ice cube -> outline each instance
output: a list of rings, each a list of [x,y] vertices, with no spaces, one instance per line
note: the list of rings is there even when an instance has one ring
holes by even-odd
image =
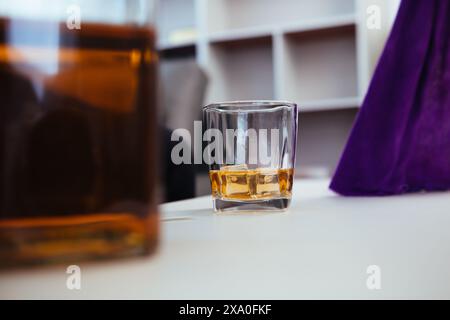
[[[259,195],[278,195],[280,192],[279,174],[278,169],[267,168],[263,168],[258,170],[256,181],[257,181],[256,185],[257,187],[255,192]]]
[[[249,196],[249,191],[248,176],[247,172],[242,170],[238,171],[234,170],[232,171],[226,172],[222,175],[225,177],[225,194],[230,197],[237,197],[241,196],[242,197]]]

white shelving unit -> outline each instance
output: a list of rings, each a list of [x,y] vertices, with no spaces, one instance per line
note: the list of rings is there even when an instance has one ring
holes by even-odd
[[[280,73],[280,85],[279,96],[286,97],[287,100],[297,101],[302,109],[306,106],[310,110],[334,107],[338,108],[346,106],[339,103],[358,102],[358,97],[355,29],[354,24],[304,32],[287,33],[283,35],[282,62]]]
[[[355,116],[365,94],[367,87],[389,31],[399,0],[199,0],[162,0],[162,18],[164,23],[160,23],[160,50],[174,50],[188,46],[195,47],[193,58],[208,72],[210,80],[206,103],[229,100],[267,99],[296,101],[300,108],[300,148],[298,162],[305,167],[319,164],[332,171],[342,150]],[[182,26],[197,30],[195,40],[188,43],[169,43],[170,33]],[[378,5],[382,20],[381,29],[369,30],[366,25],[369,5]],[[327,146],[325,151],[317,152],[318,145]]]

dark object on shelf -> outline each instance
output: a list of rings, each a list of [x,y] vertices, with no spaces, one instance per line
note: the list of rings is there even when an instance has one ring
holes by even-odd
[[[164,60],[160,65],[160,97],[162,109],[160,113],[162,117],[161,121],[164,127],[162,136],[163,140],[162,152],[164,167],[163,177],[165,189],[165,193],[164,202],[170,202],[195,197],[196,175],[204,168],[207,173],[207,166],[191,164],[186,164],[174,165],[170,157],[172,148],[180,141],[171,141],[171,135],[174,130],[181,128],[189,131],[191,138],[183,136],[183,143],[191,144],[194,137],[194,121],[201,121],[202,117],[201,111],[203,106],[204,97],[208,81],[207,75],[195,61],[194,59],[186,58],[178,59]]]
[[[195,175],[196,173],[195,166],[191,164],[185,164],[175,165],[171,159],[171,151],[174,146],[180,142],[175,141],[171,141],[171,131],[167,129],[163,129],[163,133],[160,135],[163,139],[161,148],[163,157],[162,162],[164,165],[162,175],[163,173],[164,197],[164,202],[172,202],[191,198],[195,197]]]
[[[332,182],[330,188],[343,195],[387,195],[421,191],[446,190],[450,188],[450,26],[450,1],[425,1],[403,0],[395,24],[380,60],[367,95]]]

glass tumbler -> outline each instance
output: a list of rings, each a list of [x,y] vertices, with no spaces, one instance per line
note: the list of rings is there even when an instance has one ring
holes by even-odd
[[[0,268],[54,262],[62,263],[145,254],[155,250],[158,234],[158,218],[156,202],[156,179],[155,162],[157,158],[156,135],[156,73],[155,30],[153,26],[154,0],[15,0],[0,1]]]
[[[297,142],[297,130],[298,122],[297,105],[289,102],[267,101],[242,101],[240,102],[228,102],[208,105],[203,110],[204,122],[206,127],[203,138],[206,142],[204,153],[204,158],[210,168],[209,174],[212,192],[214,210],[218,212],[237,211],[278,211],[287,209],[291,201]]]

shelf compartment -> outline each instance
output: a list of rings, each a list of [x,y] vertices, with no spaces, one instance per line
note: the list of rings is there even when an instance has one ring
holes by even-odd
[[[284,0],[281,5],[279,1],[267,0],[208,0],[207,5],[208,18],[207,18],[208,32],[212,33],[222,31],[252,27],[277,25],[289,23],[298,23],[310,19],[310,17],[323,18],[331,18],[337,16],[351,14],[355,14],[355,7],[354,0],[317,0],[313,1],[309,0]]]
[[[330,174],[332,174],[338,162],[346,143],[359,109],[345,109],[343,110],[332,110],[325,112],[309,112],[300,114],[299,119],[299,136],[297,148],[297,160],[296,165],[298,172],[302,172],[303,168],[314,167],[319,167],[328,168]]]
[[[318,31],[323,29],[327,29],[340,28],[347,26],[355,26],[357,21],[355,20],[357,19],[355,14],[346,14],[342,15],[337,15],[332,17],[318,18],[314,19],[310,19],[299,22],[295,22],[284,25],[281,28],[282,33],[287,34],[296,34],[304,32]]]
[[[241,40],[249,40],[261,38],[268,37],[272,36],[273,32],[272,28],[263,26],[265,27],[255,27],[243,29],[238,29],[220,32],[211,33],[208,37],[208,41],[211,43],[218,43],[233,42]]]
[[[185,44],[195,42],[194,35],[191,34],[196,30],[195,0],[165,0],[159,1],[159,5],[157,23],[160,41],[158,47],[163,49],[171,47],[181,47],[187,45]],[[186,39],[182,39],[182,34],[185,34]]]
[[[281,25],[276,27],[264,26],[250,27],[242,29],[236,29],[212,33],[207,36],[207,40],[211,43],[220,43],[231,42],[239,40],[249,40],[264,37],[274,36],[278,34],[296,34],[304,32],[316,31],[324,29],[341,28],[345,26],[354,26],[356,23],[356,19],[354,14],[350,14],[328,18],[324,18],[307,20],[302,22],[298,22]]]
[[[157,47],[159,51],[173,50],[177,50],[179,49],[181,50],[185,48],[191,47],[195,47],[196,45],[196,43],[191,41],[187,41],[187,42],[178,43],[174,44],[166,43],[159,43]]]
[[[274,85],[272,43],[272,37],[266,36],[249,40],[236,40],[232,42],[209,44],[209,63],[210,83],[208,95],[208,102],[236,100],[274,99]]]
[[[321,99],[305,101],[296,101],[299,107],[299,112],[306,112],[325,111],[332,110],[351,109],[360,107],[362,101],[360,97],[354,96],[356,97],[347,97],[331,99]]]
[[[187,45],[173,46],[165,46],[161,47],[158,49],[160,57],[164,60],[165,59],[179,59],[190,58],[195,59],[196,57],[196,45],[194,44],[185,44]]]
[[[339,105],[353,105],[358,101],[357,79],[356,40],[354,26],[345,26],[338,28],[334,28],[308,32],[291,33],[284,35],[284,43],[281,72],[282,90],[280,94],[283,99],[300,102],[308,102],[310,111],[314,108],[321,109],[339,108]],[[322,101],[324,106],[319,106]]]

